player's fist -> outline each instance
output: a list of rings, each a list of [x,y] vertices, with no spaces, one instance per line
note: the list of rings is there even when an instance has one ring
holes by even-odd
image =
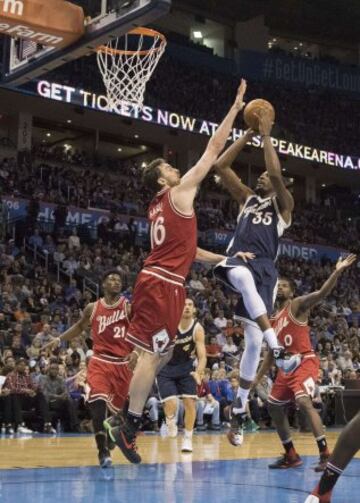
[[[138,361],[139,355],[136,351],[132,351],[128,356],[127,358],[127,362],[128,366],[131,371],[134,371]]]
[[[197,385],[201,385],[201,383],[202,379],[200,374],[196,371],[194,371],[189,374],[192,376],[195,381]]]

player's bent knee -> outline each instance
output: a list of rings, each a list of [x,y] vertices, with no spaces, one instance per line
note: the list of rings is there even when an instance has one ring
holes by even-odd
[[[314,408],[310,396],[301,396],[303,397],[296,398],[296,403],[299,408],[303,411],[308,411]]]
[[[268,408],[267,406],[268,412],[272,418],[273,418],[281,416],[285,414],[285,409],[284,405],[280,404],[276,404],[271,402],[267,402],[268,404]]]

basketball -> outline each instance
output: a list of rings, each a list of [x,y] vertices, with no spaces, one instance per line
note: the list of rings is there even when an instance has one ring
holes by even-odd
[[[252,128],[254,131],[258,131],[259,123],[257,115],[262,111],[267,111],[270,113],[273,123],[275,119],[275,110],[271,103],[263,99],[255,99],[247,104],[244,110],[244,120],[248,127]]]

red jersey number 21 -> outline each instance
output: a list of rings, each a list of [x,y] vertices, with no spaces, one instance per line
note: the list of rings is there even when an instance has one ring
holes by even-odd
[[[165,240],[166,236],[166,231],[164,223],[164,218],[163,216],[159,216],[156,220],[152,222],[151,227],[150,234],[151,244],[151,248],[152,250],[155,246],[159,246],[162,245]]]

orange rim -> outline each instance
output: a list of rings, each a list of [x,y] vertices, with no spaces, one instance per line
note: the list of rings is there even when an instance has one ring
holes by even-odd
[[[149,28],[141,27],[137,27],[127,33],[127,35],[139,35],[151,37],[155,38],[158,37],[161,42],[159,47],[139,51],[129,50],[114,49],[104,45],[99,46],[96,50],[97,52],[101,52],[109,54],[114,54],[130,56],[136,54],[144,56],[152,52],[159,52],[161,49],[163,44],[166,43],[166,37],[161,33],[155,30]]]

